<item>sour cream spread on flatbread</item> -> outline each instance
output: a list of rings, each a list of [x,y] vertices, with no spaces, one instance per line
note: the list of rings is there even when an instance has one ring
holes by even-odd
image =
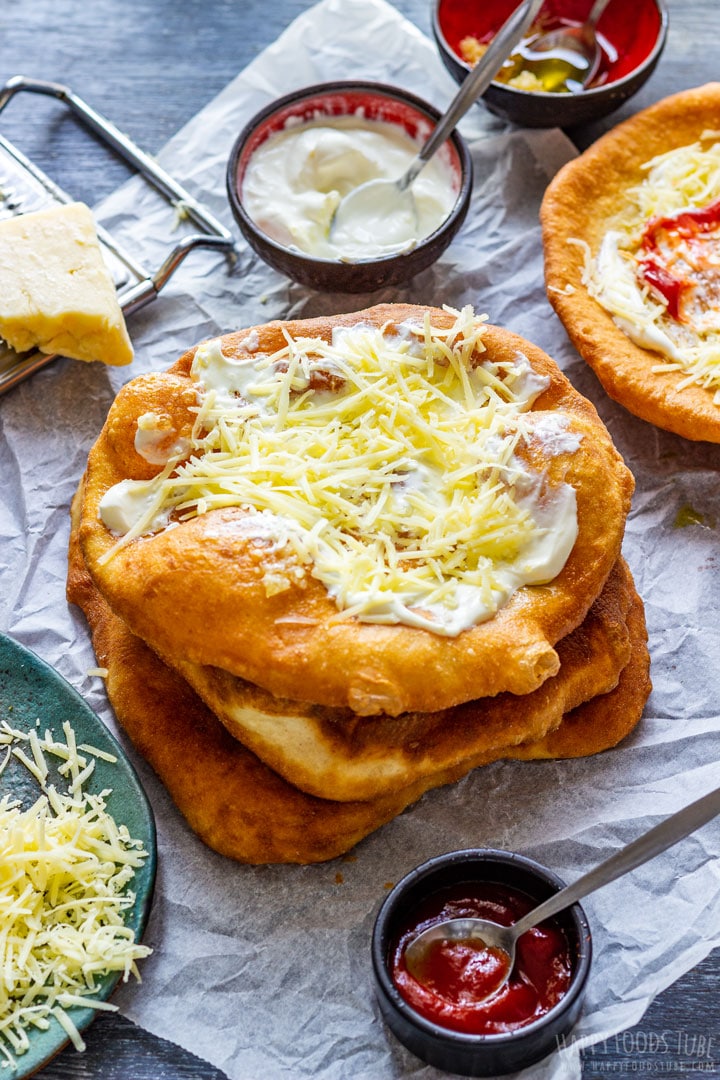
[[[641,184],[627,192],[627,206],[604,235],[600,248],[593,256],[587,248],[583,281],[591,295],[612,315],[615,322],[637,345],[663,355],[654,371],[678,371],[685,374],[678,387],[697,385],[715,391],[714,403],[720,406],[720,132],[705,132],[699,141],[655,157],[644,165],[645,177]]]
[[[237,358],[224,356],[219,338],[197,348],[190,373],[197,384],[199,405],[189,452],[170,460],[153,480],[116,483],[102,498],[99,516],[122,544],[220,507],[237,506],[246,510],[237,528],[275,552],[264,584],[268,596],[299,584],[308,573],[323,583],[342,616],[373,623],[402,623],[451,637],[493,615],[521,586],[548,583],[562,570],[578,535],[576,497],[571,484],[551,484],[521,453],[528,446],[543,459],[578,450],[581,439],[565,426],[565,416],[531,411],[532,404],[550,384],[519,351],[511,362],[483,359],[483,320],[466,307],[447,330],[432,327],[429,312],[423,322],[335,327],[332,339],[286,337],[286,346],[271,354],[256,351]]]

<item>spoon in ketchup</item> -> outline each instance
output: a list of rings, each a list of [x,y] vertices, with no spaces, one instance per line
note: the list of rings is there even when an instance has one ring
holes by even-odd
[[[510,926],[503,926],[493,921],[479,918],[457,918],[436,923],[422,932],[407,945],[404,954],[405,967],[418,982],[425,983],[424,972],[429,969],[432,952],[443,943],[460,941],[471,943],[481,942],[489,952],[497,974],[483,1000],[495,994],[508,981],[514,965],[517,940],[522,934],[596,890],[648,861],[699,828],[720,813],[720,787],[669,817],[586,874],[545,901]]]
[[[330,236],[336,244],[357,247],[369,239],[375,244],[380,234],[389,245],[415,241],[418,223],[415,202],[410,188],[416,177],[452,133],[458,123],[478,97],[483,94],[512,50],[520,42],[545,0],[525,0],[512,13],[491,41],[482,57],[462,83],[459,91],[403,175],[397,180],[373,179],[359,185],[344,196],[338,205],[330,225]]]

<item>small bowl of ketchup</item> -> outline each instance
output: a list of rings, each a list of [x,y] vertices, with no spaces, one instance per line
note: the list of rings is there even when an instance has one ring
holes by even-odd
[[[412,976],[404,963],[404,949],[416,934],[434,924],[451,918],[480,917],[509,925],[565,885],[557,876],[531,859],[512,853],[490,849],[470,849],[439,856],[410,872],[388,895],[380,908],[373,931],[372,959],[376,993],[383,1018],[396,1037],[419,1058],[442,1070],[468,1076],[494,1076],[521,1070],[551,1053],[579,1019],[592,955],[590,928],[579,903],[520,936],[516,960],[507,982],[495,993],[502,959],[461,942],[445,943],[426,960],[422,983]]]
[[[481,99],[488,109],[507,120],[526,127],[570,127],[595,120],[613,111],[639,90],[654,70],[665,44],[668,22],[665,0],[613,0],[600,18],[597,29],[601,58],[599,69],[587,87],[575,93],[557,89],[555,80],[563,61],[560,56],[543,63],[540,82],[529,88],[529,69],[524,69],[522,55],[530,47],[533,34],[566,26],[579,26],[589,14],[591,0],[546,0],[537,21]],[[432,16],[434,36],[444,64],[458,82],[462,82],[479,55],[517,5],[517,0],[483,0],[469,5],[465,0],[434,0]]]

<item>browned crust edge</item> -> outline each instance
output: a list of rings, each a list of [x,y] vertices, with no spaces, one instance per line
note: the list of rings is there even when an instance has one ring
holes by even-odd
[[[180,676],[170,669],[114,615],[95,587],[83,561],[76,528],[72,528],[69,554],[68,599],[82,608],[90,626],[98,663],[108,667],[107,692],[120,724],[159,777],[190,826],[208,846],[223,855],[244,863],[316,863],[340,856],[373,831],[393,818],[430,788],[453,782],[490,758],[466,761],[385,798],[366,802],[339,803],[311,797],[289,785],[232,738]],[[642,605],[637,595],[632,605],[633,650],[615,689],[568,714],[573,730],[566,740],[561,727],[547,740],[510,749],[505,756],[521,757],[574,756],[580,745],[593,746],[593,752],[608,748],[630,732],[640,719],[650,687]],[[74,517],[79,513],[80,492],[74,502]]]
[[[584,240],[595,254],[610,221],[623,206],[625,190],[643,180],[642,165],[658,154],[694,142],[705,129],[717,129],[720,112],[720,83],[712,83],[667,97],[618,125],[558,172],[546,191],[540,213],[545,259],[545,279],[548,297],[579,353],[592,368],[608,394],[635,415],[659,427],[691,440],[720,442],[720,407],[713,405],[713,391],[696,386],[677,389],[685,373],[652,371],[662,357],[636,345],[618,328],[610,315],[588,293],[582,282],[584,252],[568,239]]]

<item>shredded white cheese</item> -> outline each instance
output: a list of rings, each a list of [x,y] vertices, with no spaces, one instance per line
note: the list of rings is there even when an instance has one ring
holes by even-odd
[[[589,292],[613,317],[618,326],[639,346],[661,354],[665,359],[654,367],[655,372],[675,371],[684,374],[677,388],[695,385],[714,391],[714,403],[720,406],[720,289],[717,282],[718,241],[707,243],[707,253],[687,252],[681,240],[665,254],[676,265],[681,277],[688,276],[700,287],[688,321],[680,323],[668,315],[666,302],[644,283],[639,273],[639,265],[645,253],[642,247],[643,232],[652,219],[672,217],[687,210],[705,207],[720,197],[720,143],[717,132],[703,132],[699,141],[655,157],[642,167],[646,174],[642,182],[627,192],[628,205],[611,224],[598,251],[593,253],[578,240],[570,240],[585,248],[583,282]]]
[[[257,353],[236,361],[223,355],[218,339],[198,347],[191,372],[201,392],[189,459],[172,459],[152,481],[124,481],[108,491],[99,508],[105,525],[123,537],[106,557],[131,540],[162,528],[171,516],[182,521],[220,507],[239,506],[250,511],[243,527],[264,544],[265,590],[270,596],[311,574],[325,584],[343,616],[370,622],[403,622],[450,635],[489,616],[522,584],[546,582],[558,574],[576,538],[575,492],[565,485],[551,492],[544,489],[542,477],[529,471],[515,451],[529,435],[523,416],[548,384],[519,353],[511,363],[483,359],[483,321],[466,307],[448,330],[433,327],[428,314],[423,324],[378,328],[364,324],[337,330],[331,343],[317,338],[291,339],[273,355]]]
[[[117,1008],[94,997],[104,975],[118,971],[126,981],[131,973],[139,978],[135,962],[152,951],[134,940],[134,931],[124,924],[125,915],[136,899],[127,886],[147,856],[141,842],[132,838],[125,825],[118,825],[105,809],[108,790],[94,796],[81,788],[91,774],[97,757],[112,761],[113,756],[90,746],[77,747],[72,726],[63,724],[64,740],[54,738],[49,730],[41,737],[36,730],[19,731],[4,721],[0,724],[0,746],[7,747],[0,773],[12,755],[30,771],[42,792],[32,806],[23,808],[18,800],[7,794],[0,799],[0,1047],[4,1067],[15,1067],[16,1059],[29,1049],[32,1029],[46,1030],[54,1016],[80,1051],[85,1045],[67,1010],[73,1006],[107,1009]],[[66,792],[49,783],[48,756],[62,762],[58,770],[68,783]]]

